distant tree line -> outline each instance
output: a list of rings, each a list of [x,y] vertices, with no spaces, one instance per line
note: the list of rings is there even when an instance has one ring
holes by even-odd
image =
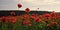
[[[14,10],[16,11],[0,11],[0,16],[10,16],[10,12],[15,12],[17,14],[15,16],[23,14],[27,14],[26,13],[25,11],[18,11]],[[30,11],[29,14],[33,14],[31,13],[37,14],[41,14],[50,13],[52,12],[44,11]]]

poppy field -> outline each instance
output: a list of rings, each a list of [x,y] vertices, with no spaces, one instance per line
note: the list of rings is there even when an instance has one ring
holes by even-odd
[[[41,15],[37,14],[39,13],[33,14],[35,13],[30,14],[30,12],[29,14],[30,10],[31,9],[27,8],[25,10],[26,13],[24,14],[18,15],[20,16],[15,16],[16,14],[16,12],[12,12],[8,13],[12,15],[10,16],[1,16],[0,19],[0,30],[60,30],[60,14],[54,11],[50,13],[45,13]],[[18,8],[21,8],[23,6],[20,4],[18,4]]]

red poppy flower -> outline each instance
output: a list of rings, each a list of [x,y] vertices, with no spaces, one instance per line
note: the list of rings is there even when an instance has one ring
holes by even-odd
[[[5,17],[6,22],[9,22],[10,21],[10,17]]]
[[[56,18],[58,13],[57,13],[53,11],[51,14],[52,19],[53,18]]]
[[[43,16],[47,17],[51,17],[51,15],[50,14],[46,14]]]
[[[33,14],[29,17],[33,19],[35,18],[35,14]]]
[[[48,27],[52,26],[50,24],[46,24],[47,28]]]
[[[4,15],[2,18],[2,21],[3,23],[6,22],[5,17]]]
[[[33,24],[28,24],[29,27],[33,26],[31,25]]]
[[[60,14],[58,14],[56,18],[59,19],[60,19]]]
[[[31,11],[29,10],[31,9],[27,8],[26,7],[25,12],[29,13]]]
[[[29,16],[33,19],[36,17],[33,16]]]
[[[53,25],[58,25],[58,23],[56,22],[52,22]]]
[[[51,14],[47,14],[49,13],[45,14],[44,13],[43,18],[46,19],[51,20],[52,18],[51,19]]]
[[[10,12],[11,15],[15,15],[17,13],[13,12]]]
[[[15,24],[16,22],[16,20],[13,20],[12,23]]]
[[[36,21],[39,23],[40,23],[43,21],[41,20]]]
[[[20,4],[18,4],[18,8],[21,8],[23,6]]]
[[[24,18],[28,18],[28,15],[26,14],[23,15]]]
[[[12,17],[12,19],[11,19],[13,24],[17,23],[16,22],[16,17]]]
[[[26,24],[30,24],[31,23],[30,20],[26,20]]]
[[[36,19],[33,21],[40,23],[42,22],[42,20],[38,18],[34,18]]]
[[[26,21],[22,21],[22,25],[25,25],[26,23]]]

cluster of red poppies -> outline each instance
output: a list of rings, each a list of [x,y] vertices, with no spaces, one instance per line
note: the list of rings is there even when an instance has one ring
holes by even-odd
[[[33,20],[34,22],[43,23],[41,22],[46,22],[47,27],[48,26],[55,25],[59,25],[60,18],[60,14],[56,13],[57,12],[53,12],[49,14],[48,13],[41,15],[35,14],[29,15],[31,14],[25,14],[21,16],[26,20],[29,20],[27,21],[26,22],[30,23],[31,26],[31,23],[30,21]],[[24,22],[23,25],[25,22],[25,20]]]

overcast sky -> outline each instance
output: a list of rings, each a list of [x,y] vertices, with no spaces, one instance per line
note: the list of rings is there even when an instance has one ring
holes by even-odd
[[[14,10],[18,9],[17,6],[18,3],[21,3],[23,5],[22,8],[19,9],[23,9],[23,10],[28,7],[29,8],[32,10],[37,10],[35,9],[40,8],[41,11],[60,11],[60,0],[0,0],[0,10]],[[38,11],[39,11],[39,10],[38,9]]]

